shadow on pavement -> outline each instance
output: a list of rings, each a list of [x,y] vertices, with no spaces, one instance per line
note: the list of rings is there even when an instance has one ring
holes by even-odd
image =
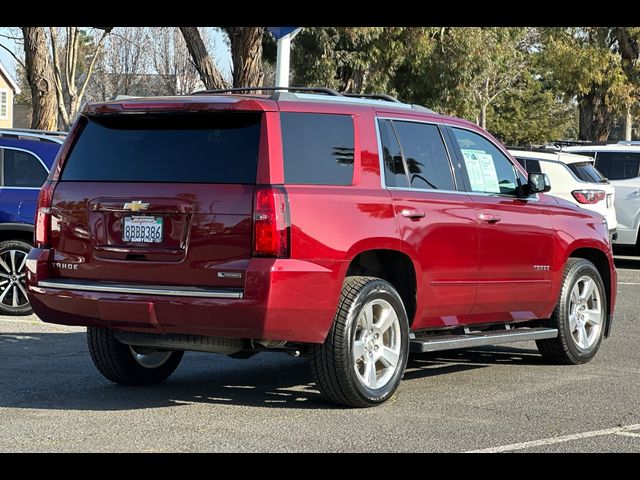
[[[282,354],[260,354],[246,360],[232,359],[226,356],[188,352],[174,375],[161,384],[144,387],[129,387],[112,384],[101,376],[94,367],[87,351],[84,332],[72,333],[0,333],[0,407],[12,408],[86,410],[104,411],[155,408],[202,403],[237,406],[277,408],[330,409],[341,408],[324,400],[316,389],[307,361]],[[455,372],[486,367],[496,364],[532,365],[543,363],[537,351],[504,347],[486,347],[469,350],[460,350],[411,355],[404,380],[412,380]]]
[[[410,355],[404,379],[416,379],[430,376],[476,369],[498,364],[529,365],[541,365],[546,364],[537,350],[497,346],[490,346],[467,349],[462,349],[418,354],[414,353]]]

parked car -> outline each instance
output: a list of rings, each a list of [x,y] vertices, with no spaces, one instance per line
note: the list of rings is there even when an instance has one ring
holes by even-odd
[[[597,212],[606,218],[610,234],[614,240],[617,236],[617,222],[614,204],[615,200],[615,189],[610,183],[594,166],[594,159],[578,155],[561,152],[546,152],[509,149],[509,151],[528,172],[541,172],[547,174],[550,180],[552,187],[548,194],[570,201],[581,207]]]
[[[611,183],[614,187],[616,192],[615,201],[615,207],[618,224],[618,235],[613,244],[624,246],[635,246],[640,254],[640,237],[638,233],[640,229],[640,145],[624,142],[615,144],[574,146],[562,148],[563,150],[571,153],[590,156],[595,158],[595,166]]]
[[[25,287],[24,272],[25,261],[32,244],[36,204],[40,188],[47,177],[49,170],[64,139],[65,134],[58,132],[46,132],[31,130],[9,129],[0,129],[0,314],[11,315],[26,315],[32,312]]]
[[[422,352],[535,339],[542,355],[552,362],[576,364],[591,360],[610,330],[616,295],[616,275],[607,227],[601,216],[545,193],[549,188],[546,174],[526,173],[493,137],[473,123],[386,98],[352,98],[327,89],[292,89],[252,95],[251,89],[210,91],[189,96],[131,99],[86,105],[67,139],[38,200],[36,243],[27,260],[27,290],[34,310],[44,322],[87,326],[88,346],[94,365],[109,380],[129,386],[162,382],[178,367],[184,351],[195,350],[245,356],[269,350],[308,356],[319,390],[333,402],[362,408],[389,400],[403,376],[409,351]]]

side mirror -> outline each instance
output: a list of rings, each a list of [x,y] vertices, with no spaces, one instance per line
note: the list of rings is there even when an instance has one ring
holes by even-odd
[[[532,172],[528,174],[527,194],[542,193],[550,191],[551,185],[547,174],[543,173],[536,172]]]

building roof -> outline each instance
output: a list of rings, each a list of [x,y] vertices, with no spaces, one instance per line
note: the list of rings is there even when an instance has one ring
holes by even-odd
[[[4,77],[5,77],[7,81],[13,90],[16,94],[20,94],[21,93],[21,89],[20,88],[16,82],[6,69],[2,63],[1,61],[0,64],[0,73]]]

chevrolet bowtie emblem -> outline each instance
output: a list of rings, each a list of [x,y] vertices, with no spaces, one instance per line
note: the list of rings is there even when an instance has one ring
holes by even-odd
[[[144,203],[138,200],[139,201],[133,201],[129,203],[125,203],[123,207],[123,209],[133,211],[131,212],[136,212],[147,209],[149,205],[149,203]]]

